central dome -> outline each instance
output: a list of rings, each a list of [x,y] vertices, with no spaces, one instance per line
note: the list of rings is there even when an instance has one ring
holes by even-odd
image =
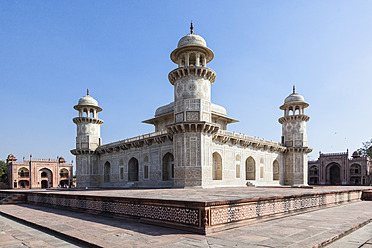
[[[181,38],[178,43],[178,48],[188,46],[200,46],[207,47],[206,41],[200,36],[196,34],[192,33],[193,34],[189,34]]]

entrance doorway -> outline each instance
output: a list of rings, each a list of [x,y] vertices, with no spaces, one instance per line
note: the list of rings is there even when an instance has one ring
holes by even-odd
[[[48,181],[46,180],[42,180],[41,183],[41,187],[42,189],[47,188],[48,188]]]
[[[333,164],[333,166],[332,164],[329,170],[330,174],[330,184],[332,185],[336,185],[341,184],[340,169],[340,168],[337,164]]]

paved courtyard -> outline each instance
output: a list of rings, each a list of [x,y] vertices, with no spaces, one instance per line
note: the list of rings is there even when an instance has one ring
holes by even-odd
[[[341,236],[362,225],[369,223],[372,219],[372,201],[359,201],[351,203],[325,208],[315,211],[306,212],[228,230],[211,234],[204,236],[174,229],[149,225],[124,219],[106,217],[75,212],[59,209],[25,204],[21,205],[0,205],[0,212],[4,215],[22,219],[27,222],[90,244],[95,247],[218,247],[312,247],[321,245]],[[41,247],[32,245],[29,247]]]
[[[22,192],[36,192],[48,194],[49,193],[80,195],[103,196],[153,199],[168,200],[177,200],[199,202],[205,202],[218,201],[247,199],[271,197],[284,196],[292,196],[306,194],[319,193],[358,189],[372,189],[372,187],[364,186],[323,186],[325,187],[303,188],[281,187],[229,187],[215,188],[197,189],[193,188],[179,189],[112,189],[64,190],[47,190],[43,189],[19,190],[3,190],[1,191]]]

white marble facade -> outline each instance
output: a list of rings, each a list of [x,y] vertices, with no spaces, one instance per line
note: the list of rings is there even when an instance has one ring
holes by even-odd
[[[284,116],[278,119],[283,127],[281,143],[279,143],[227,131],[227,125],[238,121],[227,116],[226,109],[211,102],[211,86],[216,78],[216,73],[206,65],[213,59],[214,53],[207,46],[205,40],[191,29],[191,33],[180,39],[177,47],[171,54],[171,60],[179,66],[168,74],[169,81],[174,87],[174,101],[157,109],[154,117],[142,122],[154,125],[156,132],[103,145],[100,137],[100,127],[104,122],[98,118],[98,113],[102,110],[88,92],[74,108],[79,112],[79,117],[73,118],[77,128],[76,149],[70,151],[76,156],[77,178],[77,187],[213,187],[255,185],[307,185],[307,155],[312,149],[307,147],[306,122],[310,119],[303,111],[308,105],[302,96],[293,91],[286,99],[280,109],[284,110]]]

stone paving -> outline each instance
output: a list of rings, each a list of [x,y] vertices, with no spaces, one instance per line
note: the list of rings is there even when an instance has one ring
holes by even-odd
[[[348,248],[360,248],[358,247],[365,248],[372,248],[372,223],[371,223],[364,226],[348,235],[334,242],[327,246],[327,248],[343,248],[347,247]]]
[[[260,198],[282,196],[297,195],[317,193],[322,193],[336,191],[368,189],[372,189],[372,187],[368,186],[318,186],[320,187],[309,188],[273,187],[232,187],[198,189],[194,188],[184,189],[108,189],[90,189],[86,190],[82,189],[68,190],[43,190],[39,189],[23,190],[2,190],[0,191],[15,192],[35,192],[48,194],[49,193],[80,195],[107,196],[116,197],[143,198],[150,199],[173,200],[177,200],[199,202],[222,201],[227,200],[237,200],[255,198]]]
[[[88,242],[99,247],[228,247],[312,247],[324,244],[349,232],[353,229],[372,220],[372,201],[359,201],[350,203],[297,214],[224,231],[204,236],[174,229],[149,225],[124,219],[106,217],[57,209],[25,204],[21,205],[0,205],[0,212],[58,232],[76,239]]]
[[[71,247],[82,247],[74,244],[65,240],[63,240],[54,236],[30,227],[26,225],[21,224],[10,219],[2,216],[0,216],[0,248],[33,247],[43,247],[47,248],[52,247],[64,248]]]

